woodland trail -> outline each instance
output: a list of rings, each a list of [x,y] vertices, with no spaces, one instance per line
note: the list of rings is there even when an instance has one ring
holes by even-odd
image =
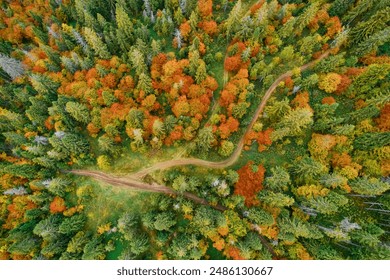
[[[243,149],[245,136],[250,132],[253,126],[262,112],[268,100],[279,84],[282,81],[293,74],[293,70],[290,70],[279,76],[268,89],[262,99],[250,123],[247,127],[236,148],[232,155],[228,158],[219,162],[214,162],[193,158],[174,159],[154,164],[150,167],[129,175],[121,177],[116,176],[102,172],[87,170],[77,170],[65,171],[76,175],[87,176],[106,183],[117,186],[129,188],[134,190],[167,194],[176,196],[180,195],[199,204],[205,205],[222,212],[229,209],[224,206],[211,204],[205,199],[199,197],[194,194],[187,192],[179,193],[168,187],[154,183],[150,184],[139,181],[146,175],[157,170],[161,170],[176,166],[193,165],[202,166],[210,168],[224,168],[233,164],[239,157]],[[276,260],[278,256],[269,243],[256,229],[256,225],[251,224],[251,228],[257,232],[259,238],[262,243]],[[299,68],[301,72],[311,67],[321,60],[329,55],[330,49],[317,59],[304,65]]]
[[[136,178],[141,178],[150,173],[158,170],[162,170],[173,167],[179,166],[192,165],[201,166],[209,168],[220,169],[225,168],[234,164],[238,159],[241,154],[244,144],[245,137],[251,130],[253,126],[262,112],[272,94],[280,83],[287,78],[293,75],[293,70],[290,70],[279,76],[268,89],[262,99],[262,100],[254,114],[250,123],[247,127],[243,135],[238,143],[236,148],[229,158],[222,161],[216,162],[209,161],[196,158],[190,158],[172,159],[167,161],[159,162],[149,167],[134,173],[129,176]],[[330,49],[324,53],[318,58],[300,67],[299,70],[303,71],[313,66],[318,62],[328,56],[330,52]]]

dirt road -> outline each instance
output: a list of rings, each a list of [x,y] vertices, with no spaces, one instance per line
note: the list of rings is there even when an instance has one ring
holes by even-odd
[[[244,142],[246,134],[250,132],[253,126],[263,111],[270,97],[277,87],[279,83],[283,81],[287,78],[293,75],[293,70],[291,70],[286,72],[277,78],[274,82],[268,89],[262,99],[262,100],[254,114],[250,123],[247,127],[245,132],[238,143],[236,148],[229,158],[219,162],[215,162],[203,160],[195,158],[190,158],[174,159],[157,163],[151,166],[141,170],[131,175],[132,177],[137,178],[141,178],[150,173],[154,171],[161,170],[177,166],[192,165],[201,166],[209,168],[221,169],[230,166],[235,163],[241,154],[244,146]],[[329,50],[316,59],[300,67],[299,70],[303,71],[313,66],[318,62],[324,58],[328,56],[330,51]]]

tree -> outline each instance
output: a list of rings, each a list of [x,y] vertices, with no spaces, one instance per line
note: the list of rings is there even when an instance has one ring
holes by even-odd
[[[14,79],[23,75],[25,71],[22,63],[19,61],[4,54],[0,53],[0,67],[9,75],[11,79]]]
[[[368,195],[380,195],[390,189],[390,184],[386,182],[380,181],[379,179],[375,178],[362,177],[358,177],[350,182],[350,185],[353,191],[359,194]]]
[[[229,15],[225,23],[227,35],[229,37],[232,35],[240,24],[241,17],[242,11],[242,5],[241,0],[238,0],[229,14]]]
[[[288,172],[283,167],[278,166],[271,168],[271,170],[272,176],[266,177],[265,180],[265,185],[269,188],[274,191],[284,191],[289,188],[288,187],[291,182],[290,176]]]
[[[218,151],[219,154],[226,157],[231,155],[234,150],[234,145],[231,141],[225,140],[224,139],[221,143],[221,145]]]
[[[90,239],[90,236],[84,232],[83,231],[79,231],[74,235],[68,244],[66,251],[70,253],[80,253],[82,252],[85,245]]]
[[[238,170],[239,179],[235,186],[234,193],[238,195],[242,195],[245,199],[245,204],[248,206],[257,205],[257,200],[256,196],[259,191],[263,188],[262,183],[264,179],[265,168],[261,165],[253,165],[253,162],[249,161],[247,164]]]
[[[312,182],[312,181],[325,173],[326,173],[327,169],[326,167],[312,158],[310,157],[304,157],[303,159],[298,162],[293,166],[291,168],[292,173],[294,174],[299,181],[302,181],[308,183]]]
[[[273,224],[274,223],[274,219],[272,215],[266,211],[260,208],[251,207],[249,210],[248,218],[255,223],[260,226],[269,226]]]
[[[84,216],[79,214],[76,214],[69,218],[64,219],[60,225],[59,228],[59,232],[62,234],[68,235],[72,235],[77,232],[81,231],[85,224],[86,220]]]
[[[141,110],[132,108],[129,112],[127,118],[127,122],[130,127],[135,128],[142,128],[143,126],[144,113]]]
[[[95,236],[90,239],[90,240],[85,246],[83,250],[82,260],[101,260],[105,258],[106,254],[103,241],[101,237],[97,237]]]
[[[124,9],[122,5],[116,5],[116,22],[118,26],[118,33],[121,33],[125,35],[125,38],[128,43],[132,42],[133,35],[134,29],[133,24],[130,18]]]
[[[59,234],[58,230],[59,226],[61,223],[61,219],[59,215],[51,215],[47,218],[42,220],[34,227],[33,232],[34,234],[39,236],[43,238],[44,240],[51,241],[55,240],[58,236]]]
[[[214,142],[215,138],[211,127],[205,127],[200,129],[197,137],[195,141],[196,141],[196,145],[199,152],[200,150],[202,153],[206,153],[211,147],[212,142]]]
[[[312,111],[308,108],[297,108],[282,118],[280,122],[272,133],[271,136],[272,141],[277,141],[282,139],[287,136],[299,135],[302,131],[313,123],[312,117],[313,115]]]
[[[163,212],[163,213],[158,214],[155,219],[154,226],[155,229],[159,231],[163,231],[164,230],[169,231],[171,227],[175,225],[176,223],[176,221],[171,213],[167,212]]]
[[[206,65],[203,60],[200,60],[199,63],[199,65],[196,72],[195,79],[197,83],[197,84],[201,84],[206,78],[207,76],[206,69]]]
[[[319,88],[323,90],[328,93],[332,93],[336,91],[338,86],[341,82],[341,76],[335,73],[328,73],[328,74],[322,77],[319,82]]]
[[[103,42],[101,38],[95,33],[95,31],[87,27],[84,27],[84,34],[86,39],[88,43],[100,58],[105,59],[109,59],[111,56],[106,46]]]
[[[354,53],[359,56],[363,56],[368,54],[374,51],[377,52],[378,48],[382,45],[389,41],[390,35],[390,27],[387,27],[377,32],[366,39],[356,46]]]
[[[286,207],[290,206],[294,203],[294,199],[291,197],[287,195],[281,193],[277,193],[270,191],[261,191],[258,196],[259,200],[264,202],[272,206],[281,207]]]
[[[90,122],[90,117],[88,108],[84,105],[77,102],[67,102],[66,105],[66,110],[72,117],[78,121],[83,123],[86,124]]]

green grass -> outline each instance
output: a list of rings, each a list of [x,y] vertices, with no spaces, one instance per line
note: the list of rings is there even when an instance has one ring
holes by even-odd
[[[92,186],[93,196],[91,199],[84,203],[85,209],[85,213],[88,219],[87,222],[87,227],[93,230],[99,226],[108,223],[114,225],[120,216],[125,212],[141,212],[145,209],[150,193],[138,192],[119,187],[114,187],[103,183],[97,182],[89,178],[84,178],[82,182],[78,185],[83,186]]]

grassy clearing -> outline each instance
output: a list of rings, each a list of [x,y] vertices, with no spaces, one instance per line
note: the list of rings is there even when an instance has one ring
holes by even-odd
[[[108,223],[115,224],[120,215],[125,212],[139,212],[146,207],[150,193],[136,192],[125,188],[115,187],[102,183],[98,182],[88,178],[84,178],[80,184],[80,187],[90,186],[93,194],[91,198],[84,204],[85,208],[85,212],[88,219],[87,226],[92,229],[95,229],[99,226]]]

